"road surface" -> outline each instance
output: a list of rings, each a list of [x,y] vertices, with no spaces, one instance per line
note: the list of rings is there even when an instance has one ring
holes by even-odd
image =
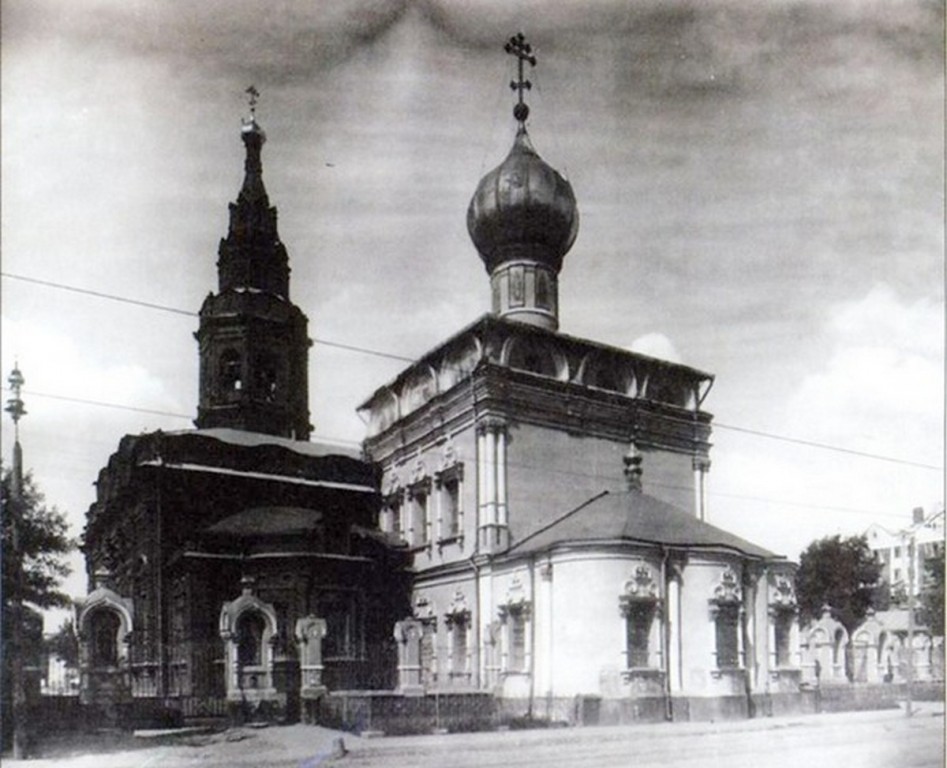
[[[927,703],[910,719],[899,711],[813,715],[764,719],[719,724],[693,723],[519,731],[367,739],[304,725],[258,729],[236,729],[213,735],[180,737],[157,744],[127,738],[119,745],[97,747],[95,741],[85,743],[85,755],[69,755],[70,747],[61,744],[53,756],[23,762],[5,761],[8,766],[87,768],[145,768],[251,766],[314,768],[321,766],[442,768],[497,767],[573,768],[577,766],[654,768],[796,768],[810,766],[850,768],[944,768],[944,705]],[[345,755],[339,754],[339,738],[344,741]]]

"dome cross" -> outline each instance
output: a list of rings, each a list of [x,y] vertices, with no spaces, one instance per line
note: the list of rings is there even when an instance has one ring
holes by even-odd
[[[529,107],[524,101],[523,94],[524,90],[531,90],[532,84],[528,79],[524,79],[524,62],[528,62],[532,66],[536,66],[537,60],[532,53],[531,45],[526,41],[524,36],[521,32],[509,38],[504,48],[506,53],[516,56],[518,61],[518,79],[510,81],[510,89],[518,92],[518,103],[514,106],[513,113],[516,120],[524,127],[529,114]]]
[[[252,83],[245,91],[248,96],[248,103],[250,110],[251,120],[255,119],[255,108],[258,102],[260,94]]]

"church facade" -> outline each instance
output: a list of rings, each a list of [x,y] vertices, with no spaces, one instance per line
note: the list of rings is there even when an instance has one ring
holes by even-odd
[[[519,126],[507,158],[478,183],[467,213],[468,231],[489,275],[493,311],[443,343],[375,392],[362,407],[369,429],[365,451],[381,467],[383,503],[379,526],[407,544],[414,563],[412,637],[418,637],[422,687],[440,690],[476,688],[494,691],[509,715],[576,721],[745,716],[758,699],[770,706],[797,706],[800,692],[799,641],[791,562],[704,522],[712,417],[702,408],[713,378],[700,370],[563,334],[558,323],[558,275],[578,232],[578,210],[571,184],[539,157],[527,133],[522,62],[536,63],[522,37],[513,37],[506,48],[520,60],[519,102],[513,112]]]
[[[478,183],[467,213],[468,230],[489,278],[493,310],[453,335],[371,394],[359,409],[369,427],[361,453],[309,440],[307,319],[289,299],[289,262],[262,181],[263,133],[253,116],[244,123],[245,179],[219,250],[219,285],[201,307],[199,331],[200,383],[196,430],[125,437],[100,476],[84,540],[90,593],[77,607],[83,701],[111,707],[135,698],[213,697],[290,717],[343,691],[393,690],[405,698],[490,695],[501,716],[585,722],[740,717],[765,700],[768,711],[800,702],[799,639],[791,562],[705,522],[713,416],[703,408],[714,378],[706,372],[563,333],[559,330],[558,283],[562,263],[579,233],[578,205],[570,183],[536,153],[527,131],[522,63],[535,61],[519,36],[507,44],[520,67],[516,134],[508,157]]]

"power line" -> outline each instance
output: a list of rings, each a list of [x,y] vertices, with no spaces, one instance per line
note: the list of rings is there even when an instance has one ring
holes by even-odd
[[[881,461],[936,471],[943,471],[943,467],[935,465],[873,453],[815,441],[717,422],[713,422],[714,427],[782,442],[846,454]],[[197,317],[199,313],[175,307],[133,299],[112,294],[6,272],[0,272],[0,276],[57,289],[138,306],[149,309]],[[410,363],[414,363],[418,359],[397,354],[314,337],[312,341],[317,344],[363,354]],[[133,407],[114,404],[77,400],[86,404],[100,405],[104,407],[118,407],[136,411]],[[183,415],[144,409],[136,409],[142,412],[184,418],[191,418]],[[38,395],[66,400],[70,399],[61,396],[45,395]]]
[[[720,423],[715,421],[713,427],[795,444],[843,453],[851,455],[932,470],[941,471],[942,467],[884,455],[876,454],[824,443],[770,433],[762,431]]]
[[[42,286],[141,307],[148,309],[193,317],[199,317],[199,313],[172,306],[139,300],[118,295],[25,276],[0,271],[0,276]],[[313,337],[312,341],[316,344],[383,358],[414,363],[416,359],[410,357],[349,344]]]
[[[827,505],[820,505],[754,496],[712,491],[708,491],[708,496],[745,500],[803,508],[863,515],[875,517],[904,517],[901,513],[882,512]],[[23,391],[28,396],[132,412],[163,416],[191,421],[193,416],[175,412],[144,408],[83,398],[73,397],[33,391]],[[601,478],[598,474],[558,468],[555,472],[561,475],[588,478]],[[361,447],[360,442],[343,438],[321,435],[317,435],[317,439],[337,443]],[[508,466],[524,469],[550,471],[547,465],[538,465],[520,462],[508,462]],[[691,491],[691,488],[667,483],[655,482],[654,486],[674,490]],[[3,387],[3,391],[8,391],[9,387]]]
[[[35,397],[92,406],[101,407],[117,410],[154,415],[193,421],[193,416],[175,412],[152,409],[89,399],[46,393],[23,389],[24,393],[30,397]],[[361,443],[352,440],[322,435],[317,435],[317,439],[333,442],[348,444],[360,447]],[[8,387],[3,387],[3,391],[8,391]]]
[[[196,317],[198,313],[192,311],[160,304],[124,297],[116,295],[45,280],[0,271],[0,276],[11,279],[26,282],[56,289],[133,305],[155,310]]]

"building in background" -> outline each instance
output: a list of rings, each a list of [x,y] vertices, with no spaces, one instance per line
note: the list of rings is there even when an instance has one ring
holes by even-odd
[[[893,602],[905,603],[909,592],[909,582],[913,584],[912,594],[916,597],[923,591],[925,564],[928,559],[944,556],[945,544],[944,512],[943,507],[926,517],[923,507],[917,507],[912,512],[911,526],[893,531],[877,523],[870,526],[865,533],[868,546],[883,565],[882,578],[889,587]],[[913,559],[910,544],[912,536],[914,542]],[[913,566],[913,578],[909,575]]]

